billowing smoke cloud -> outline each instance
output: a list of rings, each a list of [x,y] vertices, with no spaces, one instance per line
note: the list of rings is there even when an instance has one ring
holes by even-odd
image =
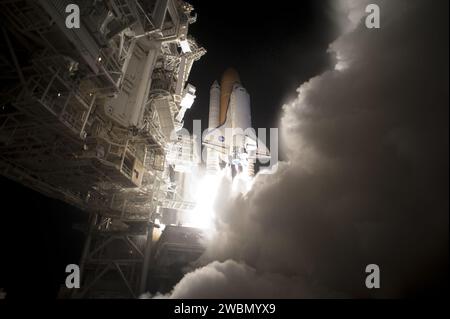
[[[230,199],[231,194],[223,194],[218,203],[217,232],[200,262],[201,267],[186,275],[174,288],[170,298],[232,298],[271,297],[278,298],[343,297],[397,297],[426,288],[448,264],[448,1],[406,0],[373,1],[381,7],[381,29],[367,29],[364,24],[364,1],[342,1],[349,24],[342,35],[330,46],[330,51],[336,54],[340,68],[326,72],[310,80],[298,89],[298,99],[284,106],[280,127],[289,161],[281,164],[274,175],[257,175],[250,193]],[[376,291],[365,288],[365,266],[373,262],[381,268],[381,289]]]

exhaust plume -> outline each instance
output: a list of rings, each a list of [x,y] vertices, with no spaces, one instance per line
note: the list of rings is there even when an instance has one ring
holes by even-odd
[[[351,21],[351,27],[343,27],[341,36],[330,45],[330,50],[345,67],[330,70],[304,83],[298,90],[298,98],[284,106],[280,126],[288,160],[279,164],[278,170],[272,175],[256,175],[250,191],[236,194],[225,185],[216,201],[216,231],[196,269],[186,275],[166,298],[267,298],[356,297],[399,297],[422,291],[447,271],[448,261],[448,1],[400,0],[395,1],[371,1],[381,7],[381,29],[367,29],[364,24],[365,8],[361,1],[340,1],[341,7],[346,9],[341,21]],[[370,290],[365,287],[365,266],[372,263],[379,265],[381,272],[381,289]]]

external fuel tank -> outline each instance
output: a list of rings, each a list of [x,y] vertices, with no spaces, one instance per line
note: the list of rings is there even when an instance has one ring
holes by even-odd
[[[226,122],[227,112],[231,95],[233,91],[234,86],[236,83],[240,84],[240,78],[238,72],[233,68],[228,68],[222,75],[220,87],[221,87],[220,100],[220,112],[219,125],[223,125]]]

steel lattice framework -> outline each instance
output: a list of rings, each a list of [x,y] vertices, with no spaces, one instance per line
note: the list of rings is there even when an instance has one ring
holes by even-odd
[[[188,33],[188,26],[196,20],[192,6],[180,0],[110,0],[106,1],[24,0],[0,1],[0,18],[3,38],[0,61],[0,174],[46,195],[66,202],[90,213],[90,223],[86,230],[87,238],[81,263],[83,288],[75,294],[80,297],[98,297],[103,296],[134,297],[145,290],[154,223],[159,207],[189,207],[174,192],[165,159],[170,143],[170,131],[181,128],[184,111],[183,98],[193,90],[186,82],[194,61],[198,60],[205,52]],[[81,11],[81,28],[69,29],[65,26],[66,6],[70,3],[77,3]]]

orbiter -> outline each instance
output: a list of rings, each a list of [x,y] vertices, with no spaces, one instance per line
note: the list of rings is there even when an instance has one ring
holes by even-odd
[[[257,137],[251,123],[250,96],[240,81],[239,75],[235,69],[229,68],[223,74],[220,85],[215,81],[211,87],[210,94],[209,117],[208,130],[203,139],[203,144],[207,149],[207,170],[211,173],[218,171],[222,167],[228,165],[233,169],[233,175],[239,172],[247,173],[250,177],[254,175],[254,166],[258,158],[268,158],[270,155],[266,146]]]

